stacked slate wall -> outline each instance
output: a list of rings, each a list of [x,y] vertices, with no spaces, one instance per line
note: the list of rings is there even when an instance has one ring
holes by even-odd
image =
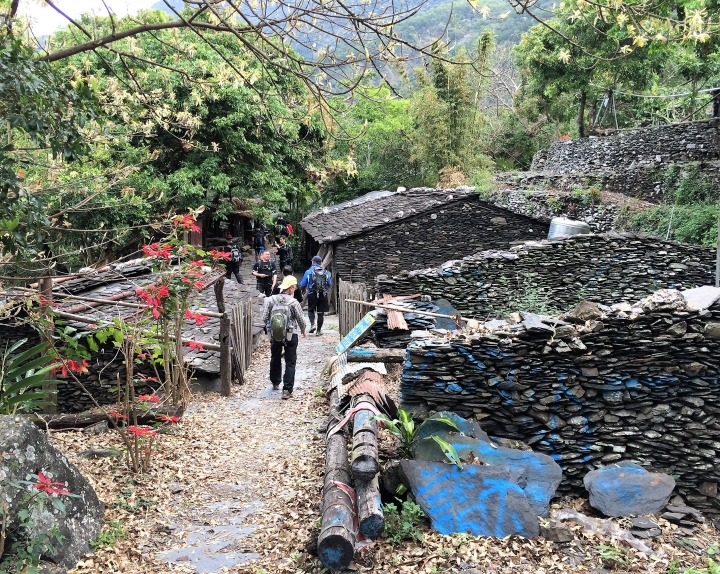
[[[685,289],[714,283],[715,250],[647,238],[628,233],[610,233],[598,235],[577,236],[565,239],[530,242],[507,251],[485,251],[461,260],[449,261],[441,267],[407,272],[393,277],[379,276],[376,284],[380,292],[395,295],[421,293],[435,299],[445,298],[465,317],[485,318],[508,310],[509,302],[543,304],[548,308],[560,311],[570,308],[583,299],[601,303],[636,300],[661,288]]]
[[[571,192],[527,191],[504,189],[491,192],[487,198],[488,201],[517,213],[523,214],[537,219],[550,221],[552,218],[561,216],[586,222],[596,234],[612,231],[615,222],[623,207],[619,202],[608,201],[607,198],[594,197],[587,193],[580,194]],[[645,206],[653,206],[646,203]]]
[[[689,503],[705,511],[718,512],[717,484],[720,480],[720,468],[715,467],[720,449],[720,304],[705,312],[661,308],[632,318],[609,316],[575,327],[562,327],[554,338],[540,338],[509,332],[486,332],[461,337],[413,342],[408,347],[400,391],[400,406],[420,414],[429,411],[450,410],[464,416],[475,416],[489,435],[525,441],[535,450],[551,455],[563,468],[562,492],[582,492],[582,478],[590,469],[623,460],[638,460],[646,469],[677,475],[679,491]]]
[[[399,221],[335,244],[335,269],[341,279],[356,282],[371,282],[378,274],[394,274],[404,270],[420,269],[440,264],[452,257],[466,256],[483,249],[504,249],[518,242],[546,237],[549,229],[549,224],[498,207],[478,199],[465,199],[440,206],[437,210]]]
[[[715,160],[720,159],[720,136],[718,132],[719,123],[717,119],[664,125],[617,132],[607,137],[591,137],[553,143],[549,149],[538,153],[533,159],[531,170],[558,173],[596,173],[621,170],[628,167],[655,166],[662,164]]]

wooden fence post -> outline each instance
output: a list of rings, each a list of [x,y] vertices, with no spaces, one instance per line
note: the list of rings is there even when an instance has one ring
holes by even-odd
[[[44,277],[39,281],[40,293],[43,298],[44,315],[48,323],[45,328],[45,332],[41,336],[41,340],[52,341],[54,327],[54,323],[51,309],[51,305],[53,296],[52,292],[53,282],[51,277]],[[48,414],[57,414],[57,390],[56,385],[50,384],[48,385],[43,385],[43,390],[48,392],[48,401],[50,404],[43,405],[43,413]],[[46,379],[55,379],[54,373],[50,372],[46,374]]]
[[[229,397],[231,393],[232,369],[232,358],[230,352],[230,320],[226,310],[223,293],[225,277],[221,277],[214,286],[218,311],[223,314],[220,320],[220,331],[219,335],[220,343],[220,375],[221,381],[220,392],[222,396]]]

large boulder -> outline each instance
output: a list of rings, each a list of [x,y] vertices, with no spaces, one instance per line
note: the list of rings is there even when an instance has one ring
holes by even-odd
[[[592,506],[607,516],[614,517],[619,517],[631,515],[654,514],[665,508],[675,487],[675,481],[672,476],[666,474],[649,472],[637,465],[631,464],[623,464],[606,467],[589,472],[583,479],[584,486],[589,491],[589,501]]]
[[[30,493],[34,493],[36,502],[45,499],[43,504],[30,505],[29,536],[47,535],[53,538],[54,553],[46,557],[65,568],[72,568],[83,555],[91,551],[89,542],[97,539],[103,523],[104,507],[92,487],[79,472],[48,440],[45,434],[34,425],[17,417],[0,415],[0,452],[4,453],[0,470],[0,495],[8,504],[8,526],[10,531],[18,527],[18,512],[28,505],[22,501],[25,497],[14,484],[19,484],[23,481],[38,482],[35,477],[41,474],[46,480],[58,484],[48,486],[47,490],[67,490],[72,496],[56,493],[47,494],[32,484],[25,486]],[[55,530],[63,537],[61,543],[54,540]],[[51,504],[56,498],[63,504]]]
[[[461,470],[452,464],[404,459],[400,464],[401,476],[430,520],[433,528],[443,535],[463,532],[478,536],[504,537],[515,534],[533,538],[539,534],[539,525],[537,517],[522,489],[516,483],[513,471],[505,466],[467,465]]]
[[[495,445],[485,434],[476,434],[477,438],[454,432],[446,426],[434,429],[433,434],[453,446],[462,460],[468,460],[472,455],[485,465],[503,465],[522,471],[522,476],[527,477],[519,482],[519,486],[523,489],[534,512],[539,516],[548,516],[549,504],[562,479],[562,470],[552,457],[543,454]],[[437,461],[447,461],[440,446],[428,436],[417,440],[413,446],[413,455],[416,460]],[[425,426],[424,422],[421,429]]]

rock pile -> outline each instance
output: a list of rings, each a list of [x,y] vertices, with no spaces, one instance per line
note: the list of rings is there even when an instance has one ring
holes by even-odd
[[[406,348],[411,339],[411,333],[414,331],[425,331],[435,327],[436,323],[435,318],[410,312],[402,313],[409,328],[408,330],[398,329],[391,330],[388,326],[388,322],[387,313],[380,308],[375,315],[376,320],[371,329],[371,337],[376,346],[382,348]],[[439,309],[434,304],[418,301],[404,301],[402,305],[416,310],[437,313]]]
[[[482,328],[471,334],[413,341],[408,348],[400,389],[401,407],[412,410],[447,410],[478,419],[489,434],[522,441],[555,459],[564,470],[560,490],[582,492],[582,476],[596,468],[623,460],[637,461],[644,469],[677,476],[678,490],[692,506],[718,513],[717,484],[720,478],[716,463],[720,442],[720,312],[716,289],[686,291],[660,291],[634,305],[619,304],[611,308],[589,303],[579,306],[574,312],[553,320],[526,314],[516,324],[493,322],[492,330]]]
[[[654,126],[640,129],[621,131],[606,137],[591,137],[553,143],[550,148],[536,154],[531,165],[531,171],[544,171],[558,173],[598,173],[604,171],[621,171],[627,168],[679,162],[715,160],[720,159],[720,146],[718,140],[718,119]]]
[[[633,302],[661,288],[683,289],[714,283],[715,251],[711,249],[648,238],[628,233],[608,233],[526,243],[507,251],[484,251],[462,260],[448,261],[440,267],[404,273],[393,277],[379,276],[377,280],[378,291],[395,295],[423,294],[435,299],[445,298],[465,317],[485,318],[508,310],[509,302],[541,304],[561,310],[572,308],[581,300],[601,302]]]

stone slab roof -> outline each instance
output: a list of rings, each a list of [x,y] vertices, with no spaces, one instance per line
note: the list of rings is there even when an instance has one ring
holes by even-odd
[[[142,310],[111,304],[87,305],[81,301],[61,298],[64,293],[105,300],[129,292],[134,294],[121,298],[123,302],[134,303],[142,303],[134,295],[135,290],[151,285],[157,279],[158,273],[152,271],[152,260],[145,259],[124,267],[116,266],[104,272],[86,274],[81,277],[57,284],[53,289],[54,299],[62,303],[55,308],[61,311],[71,311],[75,314],[90,318],[96,318],[100,321],[110,321],[116,317],[131,321],[142,314]],[[240,285],[233,281],[226,281],[223,290],[226,308],[230,309],[233,304],[251,300],[253,305],[253,334],[257,335],[263,330],[262,317],[264,296],[258,292],[254,285]],[[219,351],[203,350],[190,350],[185,348],[185,360],[194,370],[207,375],[220,375]],[[197,312],[207,311],[218,312],[214,291],[212,284],[217,276],[223,274],[223,270],[211,270],[200,280],[208,286],[201,291],[192,293],[191,310]],[[196,325],[191,321],[184,322],[182,338],[219,344],[220,318],[210,317],[203,326]],[[94,326],[70,320],[67,323],[81,331],[93,330]]]
[[[315,240],[321,243],[331,243],[364,233],[392,222],[409,218],[458,200],[477,197],[478,193],[471,187],[459,187],[455,189],[414,188],[406,191],[394,192],[374,192],[345,203],[326,207],[307,216],[300,224]]]

